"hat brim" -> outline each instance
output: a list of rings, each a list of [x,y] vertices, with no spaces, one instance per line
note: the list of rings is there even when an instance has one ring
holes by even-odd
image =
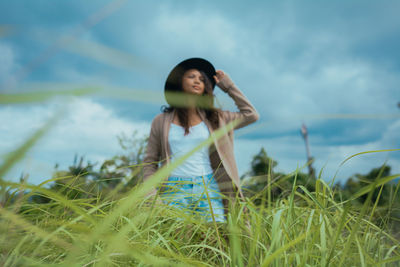
[[[208,61],[202,58],[190,58],[181,62],[174,67],[170,73],[165,83],[165,92],[170,91],[181,91],[181,79],[185,71],[191,69],[197,69],[203,71],[207,76],[211,82],[213,91],[215,86],[215,81],[214,76],[216,73],[214,66]]]

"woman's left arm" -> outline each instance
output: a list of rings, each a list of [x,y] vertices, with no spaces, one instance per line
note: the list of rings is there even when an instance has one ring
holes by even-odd
[[[258,120],[259,118],[259,114],[251,103],[233,82],[228,75],[221,70],[217,70],[214,77],[217,86],[231,97],[234,101],[240,112],[223,111],[224,120],[227,123],[236,119],[240,120],[238,124],[236,125],[234,129],[238,129],[250,124]]]

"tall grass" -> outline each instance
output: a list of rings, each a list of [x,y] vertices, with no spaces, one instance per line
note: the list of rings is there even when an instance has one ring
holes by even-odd
[[[39,187],[7,182],[2,182],[2,186],[18,190],[31,188],[39,194],[43,194],[52,199],[50,203],[42,204],[30,203],[24,196],[17,202],[0,209],[1,217],[1,261],[3,266],[30,266],[58,264],[68,266],[125,266],[129,265],[136,266],[396,266],[400,261],[400,249],[398,241],[385,230],[373,224],[370,220],[371,205],[367,201],[361,210],[353,210],[350,204],[334,202],[333,192],[324,182],[318,180],[316,192],[302,192],[297,189],[302,187],[294,185],[291,195],[264,206],[255,206],[250,199],[240,202],[236,202],[228,216],[228,224],[206,223],[152,199],[131,197],[139,193],[139,188],[135,188],[125,196],[113,201],[103,201],[99,198],[69,200],[58,194]]]

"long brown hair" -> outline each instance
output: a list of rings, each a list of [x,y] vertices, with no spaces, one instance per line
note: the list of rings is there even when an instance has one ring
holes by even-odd
[[[219,109],[214,107],[214,96],[211,82],[208,76],[202,71],[198,70],[201,74],[204,80],[204,85],[205,89],[203,95],[204,96],[208,96],[206,105],[198,108],[205,111],[206,118],[210,123],[213,129],[217,129],[219,126],[219,113],[222,111]],[[184,135],[190,134],[189,132],[188,109],[184,107],[180,107],[171,105],[169,106],[162,106],[162,112],[167,113],[172,112],[175,108],[180,124],[184,127],[185,131]],[[184,92],[182,86],[182,82],[180,85],[181,92]],[[182,75],[181,79],[184,76]]]

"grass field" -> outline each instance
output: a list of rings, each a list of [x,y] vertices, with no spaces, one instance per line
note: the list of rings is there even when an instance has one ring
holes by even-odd
[[[15,203],[7,203],[1,210],[1,266],[44,266],[48,265],[73,266],[398,266],[400,261],[400,251],[399,240],[390,234],[389,229],[382,229],[370,221],[371,215],[375,211],[373,203],[366,202],[363,207],[357,209],[348,202],[338,203],[334,201],[334,193],[322,180],[317,180],[315,192],[303,191],[301,186],[293,185],[293,190],[289,196],[270,203],[265,199],[263,205],[255,206],[250,198],[236,203],[228,215],[228,224],[207,223],[162,204],[156,197],[143,198],[145,186],[138,186],[123,195],[115,195],[111,198],[98,195],[92,198],[76,199],[68,199],[62,194],[48,190],[43,186],[35,186],[18,183],[2,182],[2,187],[15,194]],[[52,200],[48,203],[39,204],[28,201],[32,194],[20,194],[16,192],[29,189]],[[77,185],[70,185],[65,190],[72,190]],[[362,193],[371,195],[366,188]]]

